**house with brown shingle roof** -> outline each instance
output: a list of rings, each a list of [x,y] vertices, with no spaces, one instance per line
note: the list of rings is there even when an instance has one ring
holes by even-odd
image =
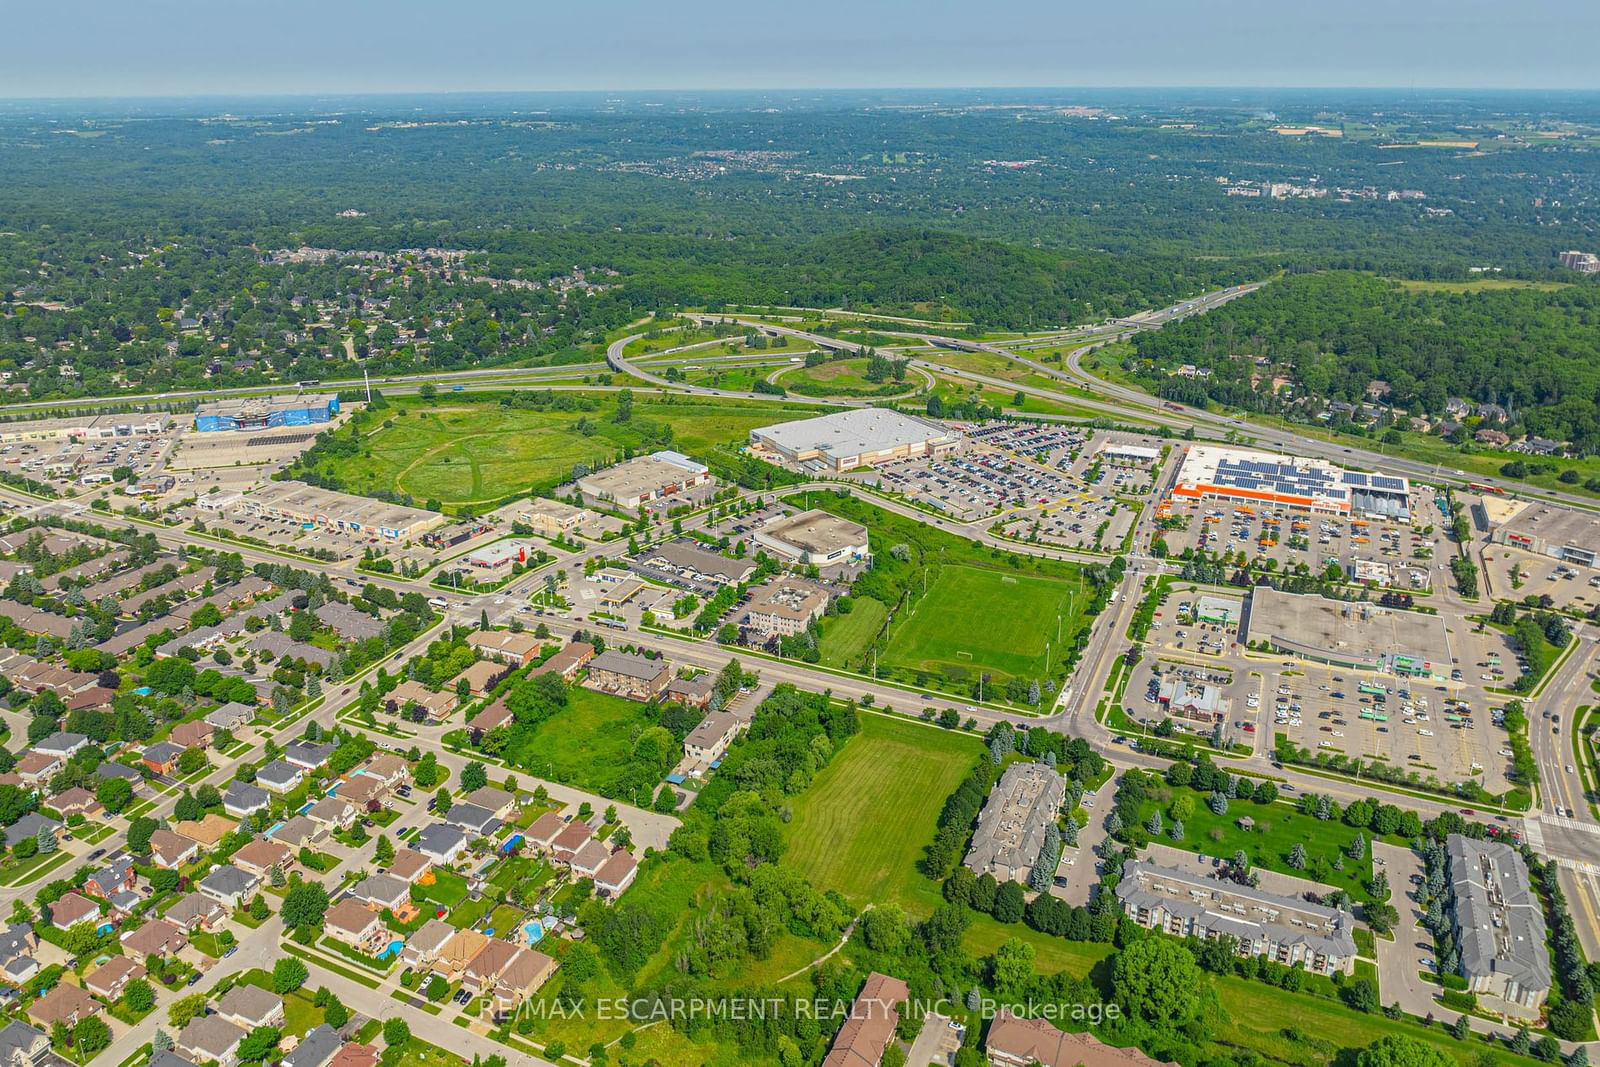
[[[899,1019],[898,1006],[909,998],[909,988],[902,980],[872,971],[852,1006],[850,1014],[838,1032],[823,1063],[823,1067],[876,1067],[894,1036]]]
[[[84,988],[110,1002],[119,999],[127,983],[144,977],[147,972],[144,966],[124,956],[114,956],[84,979]]]
[[[154,919],[129,932],[122,934],[120,939],[125,952],[139,959],[152,955],[164,957],[175,954],[187,945],[188,939],[184,931],[174,924],[163,919]]]
[[[278,842],[264,838],[256,838],[236,851],[230,861],[242,870],[258,876],[265,876],[274,865],[284,870],[292,856],[291,850]]]
[[[187,722],[180,723],[173,727],[169,734],[169,740],[185,748],[207,748],[211,743],[214,732],[213,727],[202,718]]]
[[[582,820],[574,819],[551,841],[550,854],[559,862],[570,863],[578,853],[593,837],[592,828]]]
[[[207,814],[199,821],[185,821],[176,823],[175,827],[178,833],[194,841],[201,846],[208,849],[214,847],[229,833],[235,828],[236,823],[229,819],[213,812]]]
[[[497,699],[468,719],[467,725],[470,730],[485,733],[511,722],[513,715],[503,697]]]
[[[359,951],[375,952],[387,931],[379,914],[368,909],[361,901],[347,897],[330,908],[326,914],[324,924],[329,935]]]
[[[28,1016],[47,1028],[59,1021],[70,1029],[81,1019],[99,1012],[103,1007],[80,987],[62,981],[44,996],[34,1001],[27,1009]]]
[[[158,828],[151,833],[150,840],[151,863],[159,867],[174,869],[193,861],[199,853],[199,845],[191,838],[174,833],[164,828]]]
[[[65,930],[78,923],[98,919],[100,910],[97,902],[75,891],[69,891],[50,906],[52,925],[58,929]]]
[[[489,939],[477,931],[467,929],[458,931],[438,949],[432,964],[433,971],[448,981],[457,981],[463,976],[467,967],[488,943]]]
[[[403,847],[396,850],[394,858],[388,868],[389,874],[409,882],[416,882],[431,869],[432,859],[409,847]]]
[[[1160,1067],[1161,1063],[1135,1047],[1121,1048],[1104,1044],[1091,1034],[1063,1032],[1045,1020],[1022,1018],[1003,1009],[991,1025],[987,1040],[988,1062],[996,1067],[1029,1067],[1032,1063],[1045,1067]]]
[[[525,840],[542,851],[548,850],[566,826],[565,820],[556,812],[551,811],[540,815],[531,825],[525,833]]]
[[[557,964],[553,958],[541,952],[519,945],[494,984],[494,1009],[498,1015],[508,1015],[516,1011],[520,1005],[535,994],[557,970]]]

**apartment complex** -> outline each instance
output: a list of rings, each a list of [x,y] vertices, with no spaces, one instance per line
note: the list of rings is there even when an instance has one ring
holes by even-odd
[[[1490,995],[1535,1010],[1544,1002],[1551,986],[1551,970],[1541,903],[1531,889],[1527,867],[1520,853],[1507,844],[1452,834],[1446,840],[1447,867],[1453,901],[1452,916],[1460,948],[1461,970],[1471,992]]]
[[[1356,952],[1352,913],[1140,860],[1128,860],[1115,892],[1127,916],[1141,926],[1177,936],[1192,936],[1203,939],[1234,937],[1240,956],[1262,956],[1287,966],[1296,966],[1318,974],[1353,973]]]
[[[1041,762],[1014,763],[1004,773],[989,795],[981,812],[969,851],[963,863],[977,875],[991,874],[999,881],[1027,881],[1044,844],[1047,828],[1058,820],[1066,793],[1065,781],[1054,769]]]

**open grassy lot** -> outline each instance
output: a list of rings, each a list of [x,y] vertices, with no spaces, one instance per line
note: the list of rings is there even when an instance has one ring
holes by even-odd
[[[598,467],[620,458],[625,449],[646,447],[645,426],[671,425],[674,448],[690,453],[722,444],[746,441],[750,428],[814,413],[778,404],[721,400],[714,403],[668,397],[636,396],[632,423],[617,424],[615,394],[595,394],[599,407],[595,412],[515,410],[501,407],[497,398],[436,400],[432,403],[408,398],[391,400],[392,413],[366,433],[356,454],[324,459],[317,469],[336,477],[349,492],[364,493],[383,491],[409,494],[418,501],[436,500],[447,507],[492,501],[534,486],[552,486],[570,476],[574,463]]]
[[[979,739],[881,715],[863,714],[860,733],[849,740],[794,805],[794,816],[784,831],[788,847],[783,862],[798,869],[819,889],[837,889],[855,904],[894,901],[926,915],[939,903],[938,887],[917,869],[924,848],[933,838],[940,808],[984,751]]]
[[[987,670],[998,677],[1042,677],[1048,674],[1047,643],[1058,641],[1057,619],[1061,619],[1060,634],[1071,635],[1077,623],[1077,612],[1089,595],[1058,579],[1017,575],[977,567],[947,565],[941,568],[921,600],[893,626],[884,659],[890,665],[942,674],[947,667]]]
[[[565,709],[542,722],[531,732],[517,734],[504,758],[536,775],[594,791],[602,791],[627,764],[637,732],[649,725],[638,702],[573,686]]]
[[[864,358],[849,358],[825,362],[813,367],[797,366],[781,375],[777,382],[787,390],[801,395],[822,396],[886,396],[914,392],[922,378],[909,374],[904,381],[871,382],[865,377],[868,361]]]
[[[882,602],[870,597],[853,598],[853,609],[850,614],[830,617],[825,624],[826,639],[821,649],[821,662],[825,665],[842,668],[859,668],[887,615],[887,608]]]

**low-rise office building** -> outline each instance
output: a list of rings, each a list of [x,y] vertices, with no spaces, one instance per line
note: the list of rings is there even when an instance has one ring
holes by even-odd
[[[825,589],[800,580],[779,578],[757,591],[748,608],[747,624],[750,629],[767,636],[792,636],[805,631],[813,621],[822,617],[831,598]]]
[[[269,481],[242,497],[237,506],[238,510],[263,519],[307,526],[318,526],[359,536],[394,541],[405,540],[441,524],[445,519],[439,513],[352,495],[292,481]]]
[[[627,461],[577,479],[576,486],[586,500],[632,512],[657,501],[695,489],[710,482],[711,478],[707,467],[676,452],[662,451]]]
[[[864,525],[843,519],[821,510],[809,510],[794,515],[777,518],[765,524],[754,535],[755,544],[784,559],[802,564],[824,567],[870,558],[869,532]]]

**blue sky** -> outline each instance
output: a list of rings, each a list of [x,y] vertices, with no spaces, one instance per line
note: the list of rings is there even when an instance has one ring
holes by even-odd
[[[504,90],[1014,86],[1330,86],[1600,89],[1594,42],[1600,39],[1600,4],[1592,0],[1017,0],[568,0],[275,0],[52,0],[8,7],[5,15],[6,61],[0,65],[0,97],[406,92]]]

